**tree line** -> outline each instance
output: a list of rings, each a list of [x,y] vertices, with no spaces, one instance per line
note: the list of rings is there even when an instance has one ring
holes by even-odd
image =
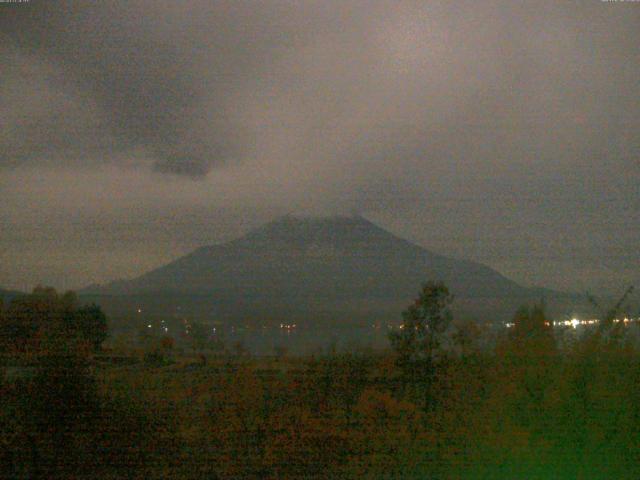
[[[0,473],[6,478],[427,478],[439,479],[516,478],[636,478],[640,467],[640,361],[637,329],[608,321],[616,312],[612,309],[597,328],[567,342],[554,330],[541,305],[524,307],[514,314],[514,327],[501,333],[489,349],[481,343],[482,327],[471,323],[455,324],[450,308],[454,299],[444,284],[426,283],[415,300],[403,313],[403,326],[390,334],[390,348],[385,352],[359,351],[302,357],[254,358],[249,355],[228,355],[209,362],[142,363],[137,365],[98,367],[90,361],[106,335],[106,320],[99,308],[80,306],[74,296],[42,288],[4,308],[0,324],[5,374],[0,385]],[[31,374],[10,378],[8,358],[28,357]],[[98,334],[87,325],[97,325]]]

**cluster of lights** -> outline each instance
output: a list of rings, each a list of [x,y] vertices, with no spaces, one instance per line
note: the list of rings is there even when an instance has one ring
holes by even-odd
[[[161,322],[161,329],[166,333],[168,333],[168,328],[165,324],[165,322],[163,319]],[[148,325],[147,323],[147,328],[149,329],[153,328],[153,326],[150,322]]]
[[[587,319],[581,320],[577,318],[573,318],[566,320],[558,321],[554,321],[553,324],[554,327],[558,327],[562,326],[571,327],[575,329],[579,326],[587,326],[596,325],[601,321],[598,319]],[[630,324],[628,323],[639,321],[640,319],[635,319],[626,317],[621,319],[613,319],[613,323],[619,323]],[[504,324],[507,328],[511,328],[515,326],[515,323],[509,322]],[[545,322],[546,326],[550,326],[550,322]]]
[[[293,330],[298,326],[295,324],[287,324],[281,323],[280,325],[280,329],[282,330],[291,331],[289,330]]]
[[[638,319],[631,319],[626,317],[622,319],[614,319],[613,322],[616,323],[622,322],[626,324],[632,322],[640,320]]]
[[[581,325],[594,325],[600,322],[598,319],[580,320],[576,318],[573,318],[569,320],[558,321],[554,321],[553,324],[555,326],[568,326],[574,328],[574,329]]]

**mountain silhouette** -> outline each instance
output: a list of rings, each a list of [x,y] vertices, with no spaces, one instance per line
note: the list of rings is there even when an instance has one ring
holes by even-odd
[[[414,298],[423,283],[430,280],[444,281],[463,306],[471,300],[494,304],[502,299],[521,300],[546,295],[553,296],[555,292],[525,288],[489,267],[472,261],[455,259],[438,254],[398,237],[360,216],[302,217],[286,215],[258,228],[237,239],[221,244],[203,247],[166,265],[131,280],[121,280],[101,287],[93,286],[84,290],[82,294],[117,296],[143,296],[147,298],[190,297],[205,298],[212,309],[223,316],[250,315],[282,316],[289,313],[308,318],[321,312],[338,314],[359,311],[398,311]]]
[[[415,291],[425,280],[440,280],[445,282],[456,295],[470,297],[524,295],[528,290],[488,267],[475,262],[454,259],[439,255],[392,234],[360,216],[310,217],[284,216],[264,225],[235,240],[217,245],[202,247],[181,258],[132,280],[115,282],[97,289],[99,293],[122,294],[177,293],[200,294],[215,294],[231,290],[240,290],[251,296],[281,296],[337,298],[371,297],[376,298],[395,297]]]

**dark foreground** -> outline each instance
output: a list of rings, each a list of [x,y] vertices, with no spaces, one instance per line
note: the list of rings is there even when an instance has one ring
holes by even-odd
[[[405,330],[413,333],[398,333],[387,351],[326,354],[313,357],[252,357],[242,352],[222,354],[180,354],[169,339],[161,339],[156,346],[118,355],[97,353],[81,327],[85,321],[97,321],[89,312],[78,313],[72,301],[65,305],[61,296],[23,305],[16,318],[16,306],[3,313],[3,363],[0,390],[0,471],[3,478],[363,478],[504,479],[635,479],[640,469],[640,358],[637,326],[604,325],[577,338],[547,328],[541,309],[518,312],[514,328],[504,332],[489,350],[482,341],[482,332],[471,323],[441,330],[438,336],[424,333],[420,322],[425,319],[433,332],[439,333],[440,309],[405,311]],[[47,323],[20,337],[15,330],[17,317],[47,319]],[[435,298],[422,295],[423,307]]]

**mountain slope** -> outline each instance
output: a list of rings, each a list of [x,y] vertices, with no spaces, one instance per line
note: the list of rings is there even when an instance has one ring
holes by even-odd
[[[266,298],[283,297],[299,298],[312,297],[330,300],[356,298],[396,298],[415,291],[421,283],[429,279],[445,281],[456,295],[468,297],[500,297],[526,294],[527,290],[488,267],[471,261],[456,260],[439,255],[397,237],[360,217],[299,218],[286,216],[261,227],[236,240],[223,244],[201,248],[169,264],[129,281],[119,281],[99,289],[94,293],[123,294],[167,293],[221,295],[232,292],[242,292],[247,296]]]
[[[429,280],[443,280],[458,299],[454,305],[460,315],[479,319],[508,320],[519,305],[545,297],[548,306],[560,305],[565,312],[569,296],[542,289],[528,289],[506,278],[496,271],[482,264],[439,255],[394,235],[359,216],[312,218],[285,216],[252,231],[240,238],[226,243],[200,248],[185,256],[132,280],[118,281],[102,287],[91,286],[80,293],[108,309],[117,304],[116,314],[137,311],[140,307],[159,316],[172,312],[189,313],[199,318],[279,322],[289,318],[301,322],[313,319],[324,322],[369,322],[373,317],[383,319],[395,318],[416,295],[422,283]]]

